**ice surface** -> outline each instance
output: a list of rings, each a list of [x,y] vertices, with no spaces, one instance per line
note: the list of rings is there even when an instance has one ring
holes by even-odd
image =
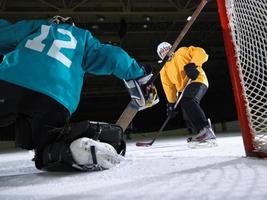
[[[171,199],[176,200],[186,200],[190,199],[203,200],[215,199],[228,200],[235,200],[239,199],[246,200],[267,200],[267,160],[245,157],[242,140],[239,134],[232,134],[228,133],[227,135],[218,135],[218,147],[197,149],[189,149],[186,144],[186,138],[183,137],[158,140],[150,147],[136,147],[134,142],[128,142],[126,160],[118,166],[109,170],[99,172],[83,173],[61,173],[43,172],[36,170],[31,159],[32,155],[25,151],[0,152],[0,199],[14,199],[18,200],[41,199],[72,200],[73,199],[100,200],[167,200]]]

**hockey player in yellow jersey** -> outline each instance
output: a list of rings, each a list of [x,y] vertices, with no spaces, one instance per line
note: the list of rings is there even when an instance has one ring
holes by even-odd
[[[167,105],[167,114],[170,118],[174,118],[177,113],[175,110],[174,105],[178,98],[178,94],[184,90],[183,96],[180,101],[180,105],[183,113],[183,117],[190,132],[198,135],[188,138],[188,143],[193,146],[201,144],[208,144],[213,146],[216,145],[216,137],[206,116],[203,110],[200,106],[200,102],[207,90],[209,86],[208,80],[202,66],[208,59],[208,55],[203,48],[192,46],[187,47],[181,47],[175,52],[165,64],[160,72],[160,76],[163,88],[168,102]],[[166,42],[161,42],[157,48],[157,52],[160,58],[163,59],[171,48],[170,44]],[[190,78],[192,83],[186,86],[186,85]]]

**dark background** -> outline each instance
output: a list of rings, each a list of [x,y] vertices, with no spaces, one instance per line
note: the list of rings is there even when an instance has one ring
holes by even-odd
[[[73,17],[77,26],[83,28],[89,29],[95,37],[99,38],[103,43],[108,43],[122,47],[126,51],[139,62],[144,63],[149,63],[158,69],[156,49],[157,45],[163,41],[167,41],[172,44],[186,23],[187,17],[191,15],[200,1],[194,0],[148,0],[144,1],[138,0],[122,0],[118,1],[110,0],[101,1],[95,0],[62,0],[58,1],[50,0],[29,0],[25,1],[17,0],[7,0],[5,1],[0,1],[0,17],[13,22],[24,19],[49,18],[54,15],[71,16]],[[218,14],[216,0],[209,2],[182,41],[179,47],[191,45],[203,47],[209,55],[209,60],[203,67],[206,72],[210,83],[210,87],[201,104],[207,115],[215,123],[237,120],[232,90],[228,69],[220,23]],[[128,93],[124,86],[122,81],[110,76],[98,76],[86,75],[80,103],[78,108],[71,120],[76,121],[87,119],[95,121],[99,121],[115,123],[118,118],[130,100]],[[155,131],[159,129],[166,117],[166,99],[161,86],[159,78],[156,83],[161,102],[150,109],[139,112],[134,119],[132,124],[133,132]],[[186,127],[180,113],[176,118],[170,121],[166,129],[172,129]]]

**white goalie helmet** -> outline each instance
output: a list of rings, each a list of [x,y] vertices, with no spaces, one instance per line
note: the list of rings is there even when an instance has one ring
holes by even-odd
[[[163,42],[159,44],[157,48],[157,53],[160,58],[163,59],[171,48],[173,46],[169,43],[167,42]]]
[[[51,23],[59,24],[62,23],[66,23],[70,24],[74,26],[75,25],[73,20],[72,17],[65,17],[57,15],[57,16],[52,17],[50,20]]]

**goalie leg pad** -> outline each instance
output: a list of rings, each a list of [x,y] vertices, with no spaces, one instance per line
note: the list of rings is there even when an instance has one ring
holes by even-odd
[[[58,139],[60,141],[65,141],[70,144],[70,143],[79,138],[84,137],[90,138],[96,140],[107,143],[113,146],[116,150],[118,154],[125,155],[126,149],[126,140],[125,136],[121,127],[115,124],[111,124],[102,122],[95,122],[87,120],[85,121],[80,122],[76,123],[73,123],[66,127],[62,128],[55,129],[52,131],[60,132],[62,132],[61,133]]]
[[[94,168],[105,169],[109,169],[119,164],[123,159],[122,155],[117,154],[116,150],[110,145],[107,143],[100,142],[93,140],[89,138],[84,137],[76,140],[71,143],[70,148],[72,155],[73,158],[76,163],[83,168]]]
[[[34,159],[36,168],[41,170],[52,171],[73,171],[79,169],[72,166],[76,166],[71,154],[69,147],[69,145],[62,141],[61,142],[57,142],[52,144],[47,145],[43,150],[36,150]]]
[[[70,145],[62,141],[51,144],[47,146],[41,151],[36,151],[35,157],[34,159],[36,168],[41,170],[50,171],[62,171],[66,172],[77,171],[97,171],[111,168],[115,166],[120,163],[123,159],[122,155],[117,154],[116,150],[109,144],[96,141],[95,140],[83,137],[78,139],[74,140]]]
[[[98,140],[101,142],[107,143],[113,146],[117,152],[119,154],[124,156],[126,152],[126,139],[122,129],[119,125],[101,122],[92,122],[91,120],[90,125],[93,130],[97,130],[94,132],[96,133],[94,138],[92,139]],[[87,137],[86,134],[85,137]]]

